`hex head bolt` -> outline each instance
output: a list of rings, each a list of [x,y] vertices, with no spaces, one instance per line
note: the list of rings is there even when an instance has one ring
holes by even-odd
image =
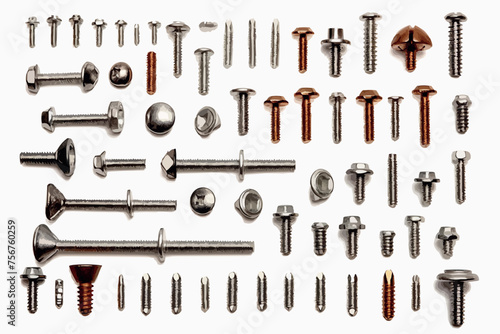
[[[472,103],[468,95],[462,94],[456,96],[453,102],[453,105],[456,112],[456,129],[459,134],[464,134],[467,132],[469,125],[469,109]]]
[[[466,199],[466,186],[465,167],[468,161],[469,161],[471,157],[470,152],[461,150],[462,151],[453,151],[452,158],[453,162],[456,166],[456,171],[455,175],[456,179],[456,200],[458,204],[463,204]]]
[[[425,148],[430,145],[430,97],[436,95],[437,91],[430,86],[422,85],[418,86],[412,91],[413,95],[420,96],[420,140],[421,146]]]
[[[29,33],[29,46],[30,48],[34,48],[35,46],[35,30],[39,23],[37,19],[37,17],[29,17],[27,22],[26,23],[28,27]]]
[[[377,26],[376,21],[382,18],[380,14],[369,12],[360,16],[360,20],[364,22],[364,69],[366,73],[371,74],[375,72],[376,68],[376,58]]]
[[[262,312],[266,310],[267,308],[267,278],[264,272],[262,271],[258,273],[257,280],[257,309]]]
[[[294,277],[292,273],[288,273],[285,275],[284,282],[284,306],[287,311],[291,311],[294,306]]]
[[[445,15],[445,20],[449,22],[449,73],[451,77],[460,77],[462,72],[462,23],[467,21],[467,17],[463,14],[459,12],[453,12]]]
[[[392,96],[388,98],[388,100],[391,105],[391,137],[393,141],[397,141],[399,139],[400,133],[400,105],[404,98],[401,96]]]
[[[347,234],[347,257],[352,260],[357,257],[358,249],[358,242],[359,234],[361,229],[365,229],[365,225],[361,223],[360,216],[347,216],[343,218],[343,223],[339,225],[339,230],[346,230]]]
[[[454,246],[456,242],[460,239],[460,237],[457,232],[455,227],[446,226],[442,226],[444,227],[441,227],[437,235],[437,239],[442,241],[442,248],[443,254],[445,258],[451,258],[453,255]]]
[[[152,45],[157,45],[157,32],[160,27],[161,27],[161,23],[157,21],[150,21],[148,24],[151,30],[152,36]]]
[[[53,15],[47,19],[47,23],[49,24],[51,31],[51,45],[52,47],[56,47],[57,45],[57,29],[60,24],[62,20],[58,17]]]
[[[311,104],[313,100],[319,97],[319,93],[316,92],[314,88],[300,88],[294,95],[295,100],[297,103],[301,103],[301,127],[302,139],[303,143],[309,143],[311,140],[311,132],[312,123]]]
[[[237,308],[238,286],[238,280],[237,276],[235,272],[231,272],[228,276],[227,285],[227,310],[231,313],[232,313],[236,312]]]
[[[308,27],[297,27],[292,33],[292,37],[298,40],[299,45],[298,66],[299,73],[305,73],[307,70],[308,45],[308,41],[313,37],[314,33],[312,29]]]
[[[33,314],[37,312],[38,302],[38,285],[43,283],[47,277],[43,273],[42,269],[39,267],[26,267],[24,271],[20,276],[21,280],[27,283],[28,289],[27,291],[28,295],[28,302],[27,306],[29,313]]]
[[[181,277],[178,273],[174,273],[171,280],[171,309],[173,314],[178,314],[181,312],[182,308],[182,282]]]
[[[314,251],[316,255],[321,256],[325,254],[326,254],[327,248],[327,230],[330,226],[326,223],[320,222],[316,222],[312,224],[312,229],[314,236]]]
[[[101,265],[79,264],[81,265],[71,265],[70,268],[71,273],[75,281],[78,286],[78,307],[79,311],[82,316],[88,316],[92,312],[93,290],[93,284],[97,278],[101,268]]]
[[[347,45],[351,44],[349,40],[344,39],[344,33],[342,28],[329,28],[328,33],[328,39],[322,40],[321,42],[322,48],[322,52],[328,57],[330,65],[330,69],[329,74],[332,77],[340,77],[341,73],[341,67],[342,55],[344,55],[347,50]]]
[[[409,227],[410,231],[409,238],[409,245],[410,255],[413,259],[417,258],[420,254],[420,223],[426,222],[423,216],[412,215],[414,216],[406,216],[405,222]]]
[[[398,185],[397,162],[397,154],[389,154],[388,157],[388,203],[391,208],[396,208],[398,201]]]
[[[166,26],[166,30],[168,35],[173,39],[174,47],[174,60],[173,71],[174,77],[179,78],[182,74],[182,40],[187,34],[190,30],[189,26],[182,22],[174,21],[174,22]]]
[[[98,82],[99,72],[95,65],[90,62],[86,62],[82,67],[81,72],[67,73],[60,73],[40,74],[38,65],[29,67],[26,76],[26,82],[28,91],[33,94],[37,94],[41,86],[58,85],[80,85],[83,92],[88,92],[92,90]]]
[[[248,134],[249,122],[249,105],[248,105],[250,97],[256,94],[255,90],[247,88],[237,88],[230,91],[230,93],[238,103],[238,134],[241,136]]]
[[[347,308],[348,314],[353,318],[356,314],[357,316],[358,308],[358,278],[356,273],[352,279],[350,274],[349,276],[348,274],[347,281]]]
[[[57,126],[103,126],[108,128],[112,133],[117,134],[121,133],[124,125],[124,110],[121,102],[117,101],[113,101],[109,105],[107,114],[103,114],[57,115],[53,106],[47,110],[42,112],[41,117],[42,127],[49,132],[53,132]]]
[[[463,325],[464,321],[465,301],[465,295],[467,286],[469,282],[478,281],[479,279],[478,275],[474,274],[469,270],[453,269],[455,270],[446,270],[437,276],[437,280],[442,282],[447,283],[450,292],[451,306],[450,308],[451,312],[451,325],[455,327],[459,327]]]
[[[333,92],[330,97],[329,100],[333,107],[332,127],[333,133],[333,140],[335,144],[339,144],[342,139],[342,119],[341,106],[347,98],[340,92]]]
[[[395,235],[396,235],[394,231],[381,231],[380,235],[381,239],[381,249],[382,255],[385,257],[391,257],[394,251],[394,239]]]
[[[391,43],[391,47],[396,51],[400,51],[405,53],[406,64],[406,68],[408,72],[413,72],[416,68],[416,60],[417,62],[416,53],[422,51],[426,51],[432,47],[432,42],[430,38],[424,30],[417,26],[408,26],[403,28],[396,34]]]
[[[274,220],[278,222],[278,226],[280,230],[280,248],[281,254],[285,256],[290,255],[291,251],[292,233],[292,225],[295,221],[299,214],[294,212],[293,206],[289,205],[281,205],[277,207],[277,212],[273,214]]]
[[[419,177],[414,179],[415,182],[417,182],[421,183],[422,187],[422,202],[424,206],[428,206],[431,204],[432,200],[432,196],[433,184],[435,183],[439,183],[441,179],[437,179],[435,173],[433,172],[428,171],[424,171],[419,173]]]
[[[363,90],[360,94],[356,99],[357,102],[364,105],[364,139],[367,144],[373,143],[374,139],[374,105],[381,101],[382,97],[378,93],[376,90]]]
[[[93,160],[93,168],[95,173],[106,178],[108,170],[125,170],[146,169],[146,159],[106,159],[106,151],[103,151],[100,155],[96,155]]]
[[[103,29],[105,29],[107,24],[103,19],[96,19],[92,22],[92,26],[94,26],[96,30],[96,45],[97,47],[101,47],[102,43],[102,39]]]
[[[346,171],[346,175],[354,175],[355,179],[354,195],[356,204],[361,204],[365,201],[365,197],[366,175],[372,175],[373,171],[370,169],[368,164],[364,163],[352,163],[351,168]]]
[[[382,310],[383,316],[385,320],[390,321],[394,318],[395,312],[395,282],[394,275],[392,270],[387,270],[384,274],[383,279],[383,283],[382,306]]]
[[[124,43],[124,30],[127,24],[128,23],[123,20],[117,20],[119,21],[115,22],[115,26],[117,27],[118,31],[118,45],[119,47],[123,47]]]
[[[271,114],[271,143],[278,143],[280,140],[280,114],[285,108],[288,104],[288,101],[282,96],[271,96],[263,103],[266,109],[270,110]]]
[[[194,56],[195,55],[198,61],[199,66],[198,81],[198,91],[200,95],[207,95],[209,92],[209,79],[210,57],[215,53],[209,48],[199,48],[194,51]]]
[[[83,20],[80,15],[73,15],[69,20],[69,21],[72,25],[73,29],[73,45],[75,48],[79,47],[80,43],[80,27],[83,22]]]
[[[418,275],[414,275],[412,278],[412,295],[411,304],[412,310],[416,312],[416,311],[420,310],[421,302],[421,300],[420,279]]]
[[[319,273],[316,277],[315,294],[315,306],[316,310],[320,313],[324,311],[326,308],[326,277],[323,273]]]
[[[61,171],[65,176],[70,177],[73,175],[75,168],[76,160],[76,156],[74,144],[72,140],[68,138],[60,144],[57,150],[53,153],[28,153],[24,152],[20,153],[20,164],[41,165],[56,165]]]

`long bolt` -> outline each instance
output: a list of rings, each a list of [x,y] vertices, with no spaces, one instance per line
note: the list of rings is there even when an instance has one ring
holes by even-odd
[[[230,313],[234,313],[237,309],[237,301],[238,285],[238,281],[237,276],[235,272],[231,272],[228,276],[227,287],[227,308]]]
[[[326,254],[327,246],[327,230],[329,227],[329,225],[325,223],[317,222],[312,224],[312,228],[314,235],[314,251],[316,255],[321,256],[325,254]]]
[[[56,151],[52,153],[30,153],[24,152],[20,153],[20,164],[36,164],[55,165],[62,171],[65,176],[69,177],[73,175],[75,168],[76,158],[75,149],[73,141],[69,138],[62,142]]]
[[[294,306],[294,278],[292,273],[288,273],[285,275],[284,284],[284,306],[287,311],[291,311]]]
[[[421,85],[416,87],[413,91],[413,95],[420,96],[420,140],[421,146],[425,148],[430,145],[430,97],[438,93],[430,86]]]
[[[209,76],[210,58],[214,53],[212,49],[206,48],[200,48],[196,50],[195,49],[194,53],[198,60],[199,64],[198,83],[199,81],[198,87],[198,91],[200,95],[207,95],[209,91]]]
[[[271,51],[270,60],[271,68],[275,69],[279,66],[279,62],[280,40],[280,30],[279,23],[278,19],[274,19],[272,24],[271,41]]]
[[[62,279],[56,279],[55,282],[55,304],[58,309],[60,309],[63,305],[63,298],[64,288],[64,284]]]
[[[161,23],[157,21],[152,21],[148,23],[151,30],[152,36],[152,45],[156,45],[157,43],[157,32],[160,27],[161,27]]]
[[[376,51],[377,33],[376,31],[377,27],[376,20],[380,20],[381,15],[374,13],[366,13],[360,16],[360,20],[364,21],[364,69],[366,73],[371,74],[375,72],[376,68]]]
[[[317,311],[321,313],[325,310],[326,306],[326,278],[324,274],[323,273],[319,273],[316,277],[315,300],[316,305],[315,306]]]
[[[256,23],[254,19],[250,19],[249,22],[249,27],[248,40],[249,46],[248,44],[249,52],[249,66],[251,69],[255,68],[256,64]]]
[[[26,267],[24,271],[20,276],[21,280],[26,281],[28,286],[28,292],[27,290],[28,298],[28,302],[27,306],[29,313],[33,314],[37,312],[38,300],[38,285],[43,283],[47,277],[43,273],[42,269],[39,267]]]
[[[410,256],[415,259],[420,255],[420,223],[425,222],[425,218],[421,216],[406,216],[405,223],[409,225],[410,233],[409,238],[409,242]]]
[[[172,37],[174,45],[174,60],[173,71],[174,77],[179,78],[182,74],[182,40],[187,34],[190,30],[190,27],[182,22],[176,21],[166,26],[166,30],[168,34]]]
[[[209,278],[205,276],[206,277],[202,277],[201,282],[201,308],[203,312],[207,312],[209,310],[210,306],[210,287]]]
[[[80,27],[83,22],[83,19],[79,16],[81,15],[73,15],[69,20],[73,27],[73,45],[75,48],[79,47],[80,43]]]
[[[117,298],[118,310],[123,311],[125,307],[125,289],[124,278],[122,274],[120,274],[118,279]]]
[[[395,282],[393,273],[391,270],[387,270],[384,275],[383,280],[382,308],[383,317],[388,321],[393,320],[395,313]]]
[[[101,154],[94,157],[93,162],[94,172],[99,175],[104,177],[107,176],[107,170],[118,170],[141,169],[146,169],[146,159],[106,159],[106,151],[103,151]]]
[[[394,251],[394,242],[395,232],[393,231],[381,231],[380,235],[381,237],[381,241],[382,255],[385,257],[391,257]]]
[[[404,98],[401,96],[392,96],[388,98],[388,100],[391,105],[391,137],[393,141],[397,141],[399,139],[400,133],[400,104]]]
[[[115,24],[118,30],[118,45],[119,47],[123,47],[124,43],[124,30],[127,24],[128,23],[123,20],[118,20]]]
[[[140,43],[140,28],[139,24],[134,24],[134,43],[137,47]]]
[[[92,311],[93,289],[93,285],[101,269],[101,265],[80,264],[82,265],[71,265],[70,268],[71,273],[75,281],[78,286],[78,307],[79,311],[82,316],[88,316]]]
[[[397,154],[389,154],[388,157],[388,203],[391,208],[395,208],[398,202],[398,185],[397,162]]]
[[[241,136],[248,134],[249,122],[249,101],[250,97],[256,94],[255,90],[247,88],[238,88],[230,91],[230,94],[237,100],[238,106],[238,134]]]
[[[37,17],[29,17],[27,22],[25,23],[28,25],[29,33],[29,46],[30,48],[34,48],[35,46],[35,30],[39,23],[37,19]]]
[[[151,279],[150,275],[147,273],[142,276],[141,281],[141,312],[146,316],[150,314],[151,312],[152,307],[151,298]]]
[[[173,314],[178,314],[181,312],[182,308],[182,286],[181,277],[178,273],[174,273],[172,277],[171,286],[171,309]]]
[[[420,279],[418,275],[414,275],[412,278],[412,293],[411,306],[413,311],[417,311],[420,310],[421,302],[420,283]]]
[[[467,17],[463,13],[457,12],[459,13],[450,13],[445,16],[445,20],[449,22],[449,73],[451,77],[460,77],[462,72],[462,23],[467,21]]]
[[[57,45],[57,29],[61,22],[61,20],[59,17],[52,15],[47,20],[51,30],[51,45],[52,47],[56,47]]]
[[[257,307],[259,311],[263,311],[267,309],[267,278],[264,272],[262,271],[258,273],[257,280]]]
[[[223,47],[224,51],[223,56],[223,64],[226,69],[231,67],[232,65],[233,51],[233,28],[232,21],[228,19],[225,23],[224,41],[224,45]]]
[[[103,19],[95,19],[92,23],[96,30],[96,46],[101,48],[102,42],[103,29],[105,29],[107,24]]]
[[[452,156],[454,162],[456,166],[456,199],[458,204],[463,204],[466,199],[466,188],[465,167],[471,156],[469,152],[465,151],[455,151]]]
[[[358,278],[356,274],[355,274],[353,279],[352,280],[351,275],[348,275],[347,282],[347,308],[348,314],[352,317],[353,317],[357,314],[358,310]]]
[[[330,102],[333,107],[333,119],[332,123],[333,135],[333,140],[335,144],[339,144],[342,139],[342,123],[341,119],[342,119],[341,107],[342,103],[346,100],[345,96],[340,92],[333,92],[330,97]]]

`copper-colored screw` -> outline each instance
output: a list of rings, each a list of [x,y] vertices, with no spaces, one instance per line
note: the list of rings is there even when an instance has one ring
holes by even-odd
[[[101,266],[99,265],[82,264],[80,265],[71,265],[70,268],[72,275],[78,286],[79,310],[80,314],[84,316],[88,316],[92,311],[93,289],[93,285],[99,273]]]
[[[360,94],[356,99],[359,102],[364,104],[364,135],[365,141],[368,145],[374,141],[374,105],[382,100],[382,98],[376,90],[363,90]]]
[[[406,67],[407,71],[411,72],[415,70],[416,66],[416,56],[417,52],[427,50],[432,47],[432,42],[430,38],[424,30],[417,26],[414,27],[408,26],[398,31],[391,43],[392,48],[397,51],[404,51],[406,59]]]
[[[148,52],[147,57],[147,92],[149,95],[153,95],[156,91],[156,53],[154,52]]]
[[[271,111],[271,139],[272,143],[278,143],[280,140],[280,112],[288,105],[288,101],[282,96],[271,96],[264,102],[264,106]]]
[[[413,95],[420,95],[420,138],[421,146],[425,148],[430,145],[430,97],[438,93],[431,86],[425,85],[418,86],[412,91]]]
[[[308,27],[298,27],[292,32],[292,36],[294,39],[298,39],[299,43],[299,72],[304,74],[307,70],[307,54],[308,40],[311,39],[314,34],[313,30]]]
[[[393,320],[395,313],[395,282],[393,273],[391,270],[387,270],[384,275],[383,280],[383,288],[382,305],[383,317],[388,321]]]
[[[316,99],[320,95],[312,88],[300,88],[294,95],[295,99],[297,103],[301,103],[302,107],[301,110],[302,110],[301,114],[302,120],[302,140],[305,144],[311,141],[311,104],[312,100]]]

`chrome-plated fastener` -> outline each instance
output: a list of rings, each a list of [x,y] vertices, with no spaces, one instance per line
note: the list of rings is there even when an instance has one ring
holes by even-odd
[[[393,141],[397,141],[399,139],[400,135],[400,106],[401,102],[405,99],[401,96],[390,96],[392,97],[388,97],[388,100],[391,105],[391,137]]]
[[[140,28],[139,24],[134,24],[134,43],[137,47],[140,43]]]
[[[230,313],[234,313],[237,309],[237,303],[238,285],[238,281],[237,276],[235,272],[231,272],[228,276],[227,287],[227,308]]]
[[[350,45],[350,41],[344,39],[344,34],[343,29],[339,28],[329,28],[328,33],[328,39],[322,40],[321,43],[322,47],[322,51],[329,59],[330,65],[330,69],[329,73],[331,77],[340,77],[341,73],[341,61],[342,55],[347,51],[347,45]]]
[[[201,278],[201,308],[203,312],[207,312],[209,310],[210,306],[210,285],[209,278],[205,276]]]
[[[171,309],[173,314],[178,314],[181,312],[182,308],[182,286],[181,277],[178,273],[174,273],[172,277],[171,284]]]
[[[346,171],[346,175],[353,175],[355,179],[354,195],[356,204],[362,204],[365,199],[365,192],[366,180],[367,176],[372,175],[373,171],[370,169],[368,164],[364,163],[352,163],[351,168]]]
[[[238,115],[238,134],[241,136],[248,134],[249,122],[249,103],[250,97],[256,94],[255,90],[247,88],[237,88],[230,91],[230,93],[238,103],[238,109],[237,107]]]
[[[455,110],[456,114],[456,129],[459,134],[464,134],[467,132],[469,125],[469,109],[472,103],[468,95],[462,94],[456,96],[453,102],[453,106]]]
[[[106,159],[106,151],[103,151],[100,155],[96,155],[93,159],[93,168],[95,173],[101,176],[106,177],[109,170],[121,170],[142,169],[146,168],[146,159]]]
[[[284,282],[284,306],[287,311],[291,311],[294,306],[294,277],[292,273],[288,273],[285,275]]]
[[[102,43],[102,39],[103,31],[106,27],[107,23],[102,19],[95,19],[92,23],[96,30],[96,45],[97,47],[101,47]]]
[[[453,12],[455,13],[450,13],[445,16],[445,20],[449,22],[449,73],[451,77],[460,77],[462,72],[462,23],[467,21],[467,17],[463,14],[459,12]]]
[[[150,275],[147,273],[142,276],[141,281],[141,312],[146,316],[150,314],[151,312],[152,307],[151,298],[151,279]]]
[[[298,216],[299,214],[294,212],[293,206],[289,205],[281,205],[277,207],[277,212],[272,215],[274,219],[279,222],[278,226],[280,230],[280,247],[282,255],[288,256],[291,252],[292,232],[292,225]]]
[[[319,273],[316,277],[315,293],[315,297],[316,309],[320,313],[324,311],[326,307],[326,278],[324,274],[323,273]]]
[[[347,98],[340,92],[335,92],[331,94],[329,100],[333,107],[332,127],[333,133],[333,140],[335,144],[339,144],[342,139],[342,119],[341,106]]]
[[[125,289],[124,278],[122,274],[120,274],[118,279],[117,298],[118,310],[123,311],[125,307]]]
[[[397,162],[397,154],[389,154],[388,159],[388,203],[391,208],[395,208],[398,202],[398,185]]]
[[[458,204],[463,204],[466,199],[466,186],[465,167],[468,161],[470,160],[471,156],[469,152],[461,150],[462,151],[454,151],[452,157],[453,162],[456,166],[455,181],[456,179],[456,200]]]
[[[115,22],[115,26],[117,27],[118,31],[118,45],[119,47],[123,47],[124,43],[124,30],[127,24],[128,23],[123,20],[117,20],[119,21]]]
[[[63,305],[63,304],[64,284],[62,279],[56,279],[55,282],[55,304],[58,309],[60,309]]]
[[[435,183],[439,183],[441,179],[437,179],[435,173],[433,172],[428,171],[424,171],[419,173],[419,177],[414,179],[415,182],[421,183],[422,191],[422,202],[424,206],[429,206],[432,202],[432,198],[433,184]]]
[[[437,235],[437,239],[442,240],[442,246],[443,256],[446,258],[450,258],[453,256],[453,252],[455,244],[460,238],[457,232],[455,227],[446,226],[442,226],[444,227],[441,227]]]
[[[339,229],[347,231],[347,256],[350,260],[357,258],[358,248],[358,241],[360,230],[365,229],[365,225],[361,224],[361,220],[359,216],[347,216],[343,218],[343,223],[339,225]]]
[[[376,21],[381,19],[381,15],[372,12],[368,12],[360,16],[360,20],[364,21],[364,69],[366,73],[371,74],[376,71],[376,61],[377,45],[376,47],[377,39],[377,25]]]
[[[196,116],[195,121],[195,129],[198,134],[203,137],[210,135],[211,133],[220,128],[221,124],[220,118],[218,114],[213,107],[205,106],[199,110]]]
[[[255,68],[256,64],[256,23],[255,19],[250,19],[249,22],[248,42],[249,56],[249,66],[251,69]]]
[[[347,310],[348,314],[352,317],[356,316],[358,311],[358,278],[356,274],[355,274],[353,279],[352,280],[351,275],[348,275],[347,280]]]
[[[210,214],[214,207],[216,202],[216,198],[212,190],[205,187],[201,187],[194,190],[190,198],[190,205],[193,212],[201,216]]]
[[[420,255],[420,223],[426,222],[423,216],[412,215],[410,216],[406,216],[405,222],[409,227],[410,231],[409,236],[409,244],[410,256],[415,259]]]
[[[56,165],[61,171],[65,176],[70,177],[73,175],[75,168],[76,162],[76,158],[75,147],[73,142],[69,137],[66,140],[62,142],[56,151],[52,153],[28,153],[24,152],[20,153],[20,164],[52,165]]]
[[[232,21],[230,20],[226,20],[225,24],[224,41],[223,45],[224,43],[223,50],[224,48],[223,59],[223,64],[226,69],[231,67],[232,65],[233,51],[233,28]]]
[[[314,251],[316,255],[321,256],[325,254],[326,254],[327,248],[327,231],[329,227],[330,226],[326,223],[322,222],[317,222],[313,223],[312,228],[314,236]]]
[[[413,311],[417,311],[420,310],[421,302],[420,283],[420,279],[418,275],[414,275],[412,278],[412,297],[411,301],[412,309]]]
[[[26,282],[28,287],[28,292],[27,290],[28,298],[28,302],[27,306],[29,313],[33,314],[37,312],[38,306],[38,285],[43,283],[47,277],[43,273],[42,269],[39,267],[26,267],[22,274],[20,275],[20,279]]]
[[[256,190],[252,189],[246,189],[242,193],[238,199],[235,203],[235,208],[246,218],[252,220],[257,218],[260,214],[262,210],[263,206],[263,201],[261,196]]]
[[[174,77],[179,78],[182,74],[182,40],[187,34],[190,30],[189,26],[182,22],[174,21],[174,22],[166,26],[166,30],[168,35],[173,39],[174,47],[174,64],[173,71]]]
[[[271,35],[271,51],[270,60],[271,68],[275,69],[279,66],[279,62],[280,40],[280,32],[279,21],[278,19],[274,19],[272,24]]]
[[[198,80],[199,84],[198,87],[198,91],[200,95],[207,95],[209,92],[209,79],[210,57],[215,53],[209,48],[199,48],[193,52],[198,60],[199,66]]]
[[[264,272],[262,271],[258,273],[257,280],[257,307],[259,311],[265,311],[267,308],[267,278]]]
[[[150,21],[148,24],[151,30],[152,36],[152,45],[157,45],[157,33],[161,26],[161,23],[157,21]]]
[[[311,199],[314,201],[324,200],[328,199],[333,191],[334,187],[334,183],[333,178],[329,172],[323,169],[319,169],[312,173],[310,180],[311,194]]]
[[[73,29],[73,45],[75,48],[79,47],[80,43],[80,27],[83,22],[83,20],[80,15],[73,15],[69,20],[69,21],[72,25]]]
[[[52,15],[47,19],[47,23],[49,24],[51,31],[51,45],[52,47],[56,47],[57,45],[57,30],[62,20],[57,16]]]
[[[381,231],[380,235],[381,239],[381,249],[382,255],[385,257],[391,257],[394,251],[394,239],[395,235],[396,235],[394,231]]]
[[[25,23],[28,25],[29,35],[29,44],[30,48],[34,48],[35,46],[35,30],[39,23],[37,19],[37,17],[29,17],[27,22]]]

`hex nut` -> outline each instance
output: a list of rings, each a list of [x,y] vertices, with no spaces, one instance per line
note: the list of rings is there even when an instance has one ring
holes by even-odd
[[[260,214],[262,210],[263,204],[262,199],[260,195],[256,190],[252,189],[248,189],[243,191],[239,198],[235,203],[235,207],[245,218],[250,219],[256,219]]]

